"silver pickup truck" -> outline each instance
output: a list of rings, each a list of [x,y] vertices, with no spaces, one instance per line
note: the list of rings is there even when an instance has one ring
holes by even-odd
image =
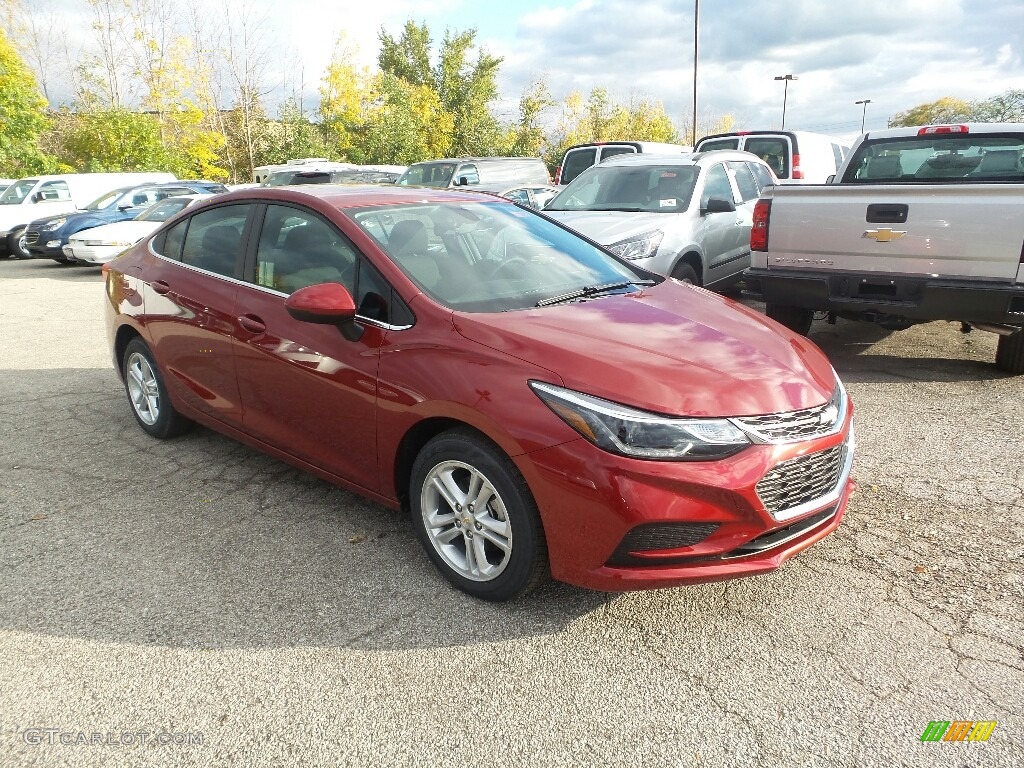
[[[858,139],[837,176],[826,185],[776,187],[766,191],[755,206],[751,235],[752,265],[744,274],[745,294],[764,301],[767,315],[793,330],[807,334],[816,311],[833,323],[837,317],[873,321],[896,330],[932,320],[960,321],[968,327],[999,333],[996,366],[1014,374],[1024,373],[1024,183],[1024,124],[966,124],[901,128],[867,133]]]

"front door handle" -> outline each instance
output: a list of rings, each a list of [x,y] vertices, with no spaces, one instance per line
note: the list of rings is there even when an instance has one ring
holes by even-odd
[[[152,287],[154,291],[158,294],[162,295],[166,295],[170,290],[170,286],[165,282],[161,280],[157,280],[152,283]]]
[[[262,333],[266,331],[266,325],[261,319],[254,315],[247,314],[238,317],[238,321],[242,328],[254,334]]]

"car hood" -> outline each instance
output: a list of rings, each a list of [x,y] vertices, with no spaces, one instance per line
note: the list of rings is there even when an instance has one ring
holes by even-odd
[[[68,223],[73,224],[80,220],[87,219],[103,221],[112,219],[112,213],[106,210],[92,211],[75,209],[44,217],[33,219],[32,225],[43,225],[57,219],[66,219]]]
[[[783,412],[819,405],[828,400],[835,388],[835,375],[826,357],[813,343],[735,301],[669,280],[641,292],[576,303],[504,313],[453,313],[456,330],[469,339],[543,367],[560,377],[566,387],[616,402],[663,414],[697,416],[741,416]]]
[[[115,239],[121,241],[134,243],[145,237],[157,229],[163,223],[156,221],[139,221],[129,220],[107,224],[83,230],[73,235],[68,239],[72,242],[91,241]]]
[[[608,211],[554,211],[544,210],[545,214],[603,245],[610,245],[655,230],[664,230],[678,226],[680,219],[680,212],[669,214]]]

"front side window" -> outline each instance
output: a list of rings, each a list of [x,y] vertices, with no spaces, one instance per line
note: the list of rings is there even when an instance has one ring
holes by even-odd
[[[72,198],[67,183],[63,181],[51,181],[42,185],[38,193],[40,201],[50,202],[55,201],[70,201]]]
[[[186,264],[225,276],[233,276],[241,248],[242,234],[250,209],[248,203],[223,206],[197,213],[189,219],[181,253],[181,261]]]
[[[585,210],[599,211],[604,210],[611,211],[677,213],[688,209],[697,176],[697,168],[691,165],[659,164],[655,165],[608,166],[600,165],[592,167],[573,181],[546,206],[546,210],[580,211]]]
[[[354,281],[356,253],[345,237],[332,226],[311,211],[289,206],[270,204],[267,208],[257,250],[256,284],[289,294],[306,286],[327,282],[339,282],[354,294]]]
[[[575,234],[530,211],[497,200],[493,202],[428,203],[345,210],[425,294],[449,308],[470,312],[498,312],[542,306],[579,291],[588,296],[597,288],[626,293],[651,276],[633,269]]]
[[[112,207],[124,196],[133,189],[130,187],[122,187],[105,193],[85,206],[84,210],[91,211],[96,211],[105,210]]]
[[[735,202],[731,184],[724,164],[717,163],[707,168],[700,203],[701,210],[707,208],[708,202],[712,198]]]

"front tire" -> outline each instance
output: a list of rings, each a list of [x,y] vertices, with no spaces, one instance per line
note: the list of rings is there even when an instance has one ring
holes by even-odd
[[[694,285],[700,285],[699,279],[695,269],[688,263],[679,263],[673,270],[671,277],[677,281]]]
[[[416,533],[429,557],[445,578],[459,589],[477,598],[497,602],[511,600],[532,590],[546,578],[548,566],[546,541],[536,504],[526,482],[512,461],[489,441],[469,430],[457,429],[443,433],[429,441],[419,453],[412,468],[410,487],[411,514]]]
[[[31,254],[28,249],[26,241],[25,231],[26,227],[20,227],[10,232],[7,238],[7,244],[8,252],[11,257],[19,259],[27,259],[31,258]]]
[[[765,308],[765,313],[768,317],[800,335],[806,336],[810,330],[814,314],[813,310],[768,303]]]
[[[175,410],[170,400],[161,374],[150,349],[141,338],[137,337],[128,342],[122,362],[122,372],[126,390],[133,413],[140,427],[150,436],[160,439],[166,439],[182,434],[190,428],[191,422]]]
[[[1009,336],[1000,336],[997,343],[996,364],[997,368],[1016,375],[1024,374],[1024,329]]]

